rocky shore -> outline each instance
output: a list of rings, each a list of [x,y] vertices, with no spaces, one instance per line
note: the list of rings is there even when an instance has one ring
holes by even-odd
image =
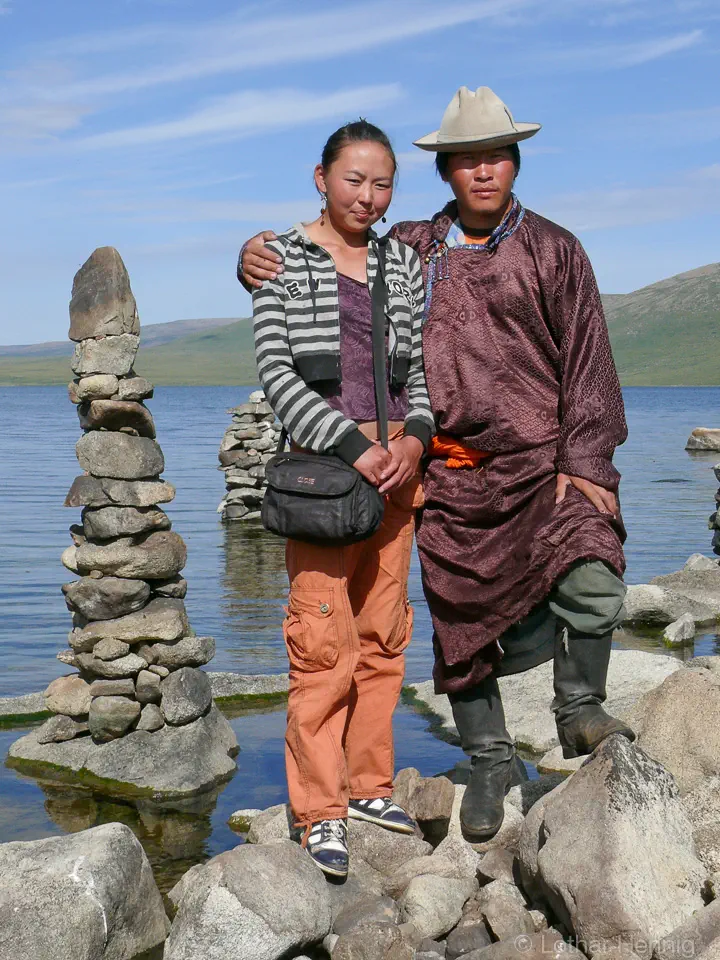
[[[547,955],[608,960],[715,960],[720,949],[720,752],[720,657],[701,657],[680,665],[636,699],[627,712],[639,736],[635,744],[612,736],[568,775],[552,774],[513,785],[506,800],[504,825],[493,841],[472,845],[463,840],[458,819],[464,786],[448,776],[423,777],[411,767],[397,773],[393,797],[413,814],[419,824],[416,836],[396,835],[368,823],[349,821],[351,872],[346,883],[330,883],[296,844],[286,805],[237,812],[230,820],[246,842],[189,870],[169,893],[167,918],[142,849],[126,826],[111,823],[62,838],[0,845],[0,903],[10,906],[0,930],[0,956],[21,960],[128,960],[164,941],[163,960],[328,960],[540,960]]]

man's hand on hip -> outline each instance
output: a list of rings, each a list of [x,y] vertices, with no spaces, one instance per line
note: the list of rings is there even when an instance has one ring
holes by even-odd
[[[577,489],[597,508],[600,513],[617,517],[619,511],[618,502],[615,494],[603,487],[582,478],[561,473],[557,476],[555,505],[564,500],[568,486],[573,486]]]

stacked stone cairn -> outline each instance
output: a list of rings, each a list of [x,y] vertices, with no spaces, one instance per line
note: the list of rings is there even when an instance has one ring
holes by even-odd
[[[151,414],[143,402],[154,394],[152,384],[134,374],[133,365],[139,345],[140,327],[136,306],[123,260],[114,248],[98,248],[75,275],[70,306],[70,339],[76,342],[72,368],[77,377],[68,387],[84,432],[75,449],[83,474],[75,479],[64,504],[83,508],[81,522],[69,527],[73,544],[63,553],[62,564],[80,577],[61,587],[73,619],[68,649],[57,655],[62,662],[77,668],[79,673],[57,679],[46,689],[46,707],[56,715],[44,726],[42,743],[61,742],[88,731],[96,743],[108,742],[137,729],[150,732],[195,721],[209,711],[212,701],[208,677],[198,669],[215,655],[215,640],[192,635],[184,605],[187,583],[180,573],[186,563],[186,546],[159,505],[173,500],[175,487],[160,478],[165,466]]]
[[[247,402],[228,411],[232,416],[232,420],[223,437],[219,452],[220,468],[225,474],[227,491],[218,508],[224,521],[245,520],[256,520],[260,518],[260,505],[263,498],[265,485],[265,465],[275,453],[282,429],[261,389],[251,394]]]
[[[716,555],[720,556],[720,488],[715,495],[716,506],[715,511],[709,518],[709,526],[713,533],[712,545],[713,551]],[[717,480],[720,481],[720,462],[714,468],[714,473]]]

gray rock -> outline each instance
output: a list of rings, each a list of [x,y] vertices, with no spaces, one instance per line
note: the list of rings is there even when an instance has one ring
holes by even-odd
[[[291,839],[293,817],[288,804],[279,804],[266,809],[251,820],[247,838],[247,843],[264,844],[282,839]]]
[[[720,451],[720,429],[706,428],[699,427],[693,430],[686,444],[686,450]]]
[[[140,718],[135,729],[144,731],[153,732],[161,729],[165,724],[164,718],[162,712],[157,704],[151,703],[147,703],[142,708]]]
[[[227,466],[234,465],[241,469],[245,469],[260,463],[260,454],[254,450],[246,450],[236,449],[229,451],[221,451],[218,456],[221,466]]]
[[[61,555],[61,563],[69,570],[74,573],[79,574],[79,569],[77,563],[77,546],[74,544],[66,548]]]
[[[167,667],[161,665],[155,664],[151,664],[148,668],[150,672],[154,673],[162,679],[163,679],[169,675],[170,671]]]
[[[51,712],[72,717],[82,717],[88,714],[91,700],[90,685],[77,675],[72,675],[58,678],[50,683],[44,694],[46,707]]]
[[[86,339],[76,344],[71,362],[71,368],[78,377],[82,378],[95,374],[110,374],[119,377],[125,376],[131,369],[135,359],[139,345],[139,337],[127,333],[117,336],[109,336],[98,339]]]
[[[141,670],[146,669],[148,665],[144,659],[132,653],[111,661],[104,661],[88,653],[78,653],[77,658],[81,669],[93,675],[108,679],[119,679],[133,677]]]
[[[82,771],[87,783],[99,778],[95,786],[102,791],[107,781],[122,782],[124,794],[145,796],[151,789],[156,799],[173,799],[200,794],[231,776],[237,766],[231,756],[237,752],[237,740],[228,722],[213,704],[207,714],[195,722],[182,727],[166,726],[156,732],[136,730],[108,743],[96,744],[88,737],[80,737],[66,743],[42,745],[37,742],[37,728],[13,743],[9,750],[10,764],[21,771],[25,769],[24,760],[34,770],[39,762],[52,764],[55,780],[64,770],[70,783],[75,782],[73,774]]]
[[[93,699],[90,708],[88,721],[90,732],[96,742],[103,743],[122,736],[140,716],[141,708],[140,704],[125,697],[117,696],[106,697],[102,696]]]
[[[400,769],[393,780],[393,792],[392,797],[393,801],[404,809],[409,810],[413,794],[423,779],[421,775],[417,769],[412,767]]]
[[[506,802],[516,807],[525,816],[534,804],[543,796],[552,790],[565,779],[565,774],[552,774],[542,775],[536,779],[526,781],[511,788],[506,797]]]
[[[228,412],[232,413],[234,417],[253,416],[251,417],[259,419],[274,413],[269,404],[265,400],[257,402],[247,402],[242,404]]]
[[[449,932],[460,921],[463,906],[477,890],[477,880],[453,880],[430,875],[424,875],[413,879],[401,897],[399,903],[404,920],[413,923],[423,937],[435,939]]]
[[[88,723],[77,721],[66,715],[56,715],[47,720],[39,729],[37,735],[38,742],[42,744],[65,742],[73,739],[77,736],[88,731]]]
[[[189,628],[184,601],[162,598],[157,598],[152,600],[141,610],[116,619],[97,621],[74,631],[70,645],[76,650],[88,650],[88,643],[92,644],[107,638],[111,638],[133,644],[144,641],[152,644],[157,641],[172,641],[182,636]]]
[[[134,536],[157,530],[168,530],[171,526],[170,519],[164,511],[155,506],[144,508],[109,506],[102,508],[85,508],[82,515],[83,527],[87,539],[106,540],[118,537]]]
[[[159,665],[174,669],[180,667],[199,667],[209,662],[215,656],[215,640],[211,637],[185,636],[173,642],[163,643],[153,643],[151,649],[155,662]]]
[[[332,947],[332,960],[414,960],[416,953],[412,946],[404,940],[401,928],[387,923],[370,923],[363,926],[355,928],[337,939]],[[327,938],[328,946],[331,938]]]
[[[423,856],[412,858],[401,865],[383,880],[383,893],[398,900],[414,878],[418,876],[431,875],[448,879],[471,879],[476,875],[474,871],[467,868],[466,862],[435,853],[431,856]]]
[[[128,827],[119,823],[110,823],[74,834],[25,842],[13,842],[0,845],[0,897],[3,919],[0,929],[0,956],[17,960],[127,960],[162,943],[170,926],[149,863],[139,842]]]
[[[524,898],[515,885],[498,880],[495,880],[483,887],[477,899],[480,910],[488,928],[496,940],[500,941],[534,934],[535,930],[533,921],[526,908]]]
[[[97,658],[107,661],[118,659],[127,655],[130,653],[130,647],[128,643],[114,638],[106,638],[96,643],[92,650],[93,655]]]
[[[242,845],[215,858],[194,874],[193,881],[179,901],[178,912],[165,948],[165,960],[229,960],[275,960],[285,954],[320,940],[329,932],[331,920],[330,901],[325,878],[297,844],[287,841],[265,846]]]
[[[102,507],[113,505],[143,507],[172,501],[175,496],[175,487],[166,481],[156,480],[124,481],[83,475],[75,478],[63,505],[70,507],[79,507],[83,506]]]
[[[523,891],[532,901],[541,902],[545,899],[545,893],[540,876],[538,861],[538,854],[544,842],[544,821],[545,811],[550,799],[558,796],[570,784],[570,778],[563,778],[555,788],[539,798],[526,815],[517,849],[517,862]]]
[[[720,960],[720,935],[706,947],[699,956],[697,960]]]
[[[464,960],[487,960],[584,960],[584,954],[576,948],[565,941],[559,931],[549,930],[545,932],[501,942],[493,943],[482,951],[478,951],[465,955]],[[595,955],[599,957],[604,957],[605,953]]]
[[[369,923],[378,923],[397,924],[400,918],[400,911],[394,900],[388,896],[377,897],[369,894],[360,897],[340,910],[333,920],[332,932],[340,936],[359,926],[363,926]]]
[[[79,669],[79,664],[76,658],[74,651],[68,649],[59,651],[56,655],[56,659],[68,666]]]
[[[718,560],[711,558],[699,553],[695,553],[689,557],[685,564],[683,569],[687,571],[704,570],[718,571],[719,567]]]
[[[117,396],[118,400],[131,401],[141,401],[152,397],[154,389],[152,383],[143,377],[133,377],[120,380],[118,385]]]
[[[379,829],[374,825],[359,820],[348,820],[348,837],[350,856],[360,858],[370,865],[373,869],[386,876],[392,873],[402,864],[411,859],[431,853],[432,847],[418,837],[396,833]]]
[[[95,680],[90,685],[90,693],[91,697],[101,697],[120,696],[134,698],[135,692],[135,687],[133,679],[127,679],[105,680]]]
[[[87,621],[107,620],[117,618],[144,608],[150,596],[150,587],[142,581],[117,578],[109,576],[98,579],[87,577],[63,585],[62,590],[69,610],[80,613]]]
[[[479,879],[484,882],[500,881],[510,884],[516,884],[515,856],[512,851],[502,848],[496,848],[487,852],[481,860],[478,875]]]
[[[97,477],[129,480],[133,481],[154,477],[162,473],[165,465],[162,450],[156,442],[146,437],[137,437],[115,432],[91,431],[79,439],[76,445],[76,454],[81,467],[89,473]]]
[[[713,618],[713,611],[711,607],[670,590],[656,582],[650,584],[628,586],[625,603],[627,613],[626,622],[643,626],[664,626],[687,614],[691,615],[696,623],[710,622]]]
[[[479,951],[492,944],[492,939],[482,919],[467,921],[464,917],[458,925],[447,937],[445,956],[448,960],[456,960],[460,957],[470,954],[474,951]]]
[[[245,808],[233,812],[228,819],[228,824],[232,830],[245,834],[249,831],[252,821],[262,815],[263,811],[255,808]]]
[[[499,682],[502,693],[507,725],[517,744],[537,754],[545,753],[558,743],[553,714],[549,708],[552,697],[552,663],[548,662],[524,673],[502,678]],[[625,719],[643,694],[662,683],[667,676],[682,666],[677,659],[635,650],[612,650],[607,682],[608,696],[606,708],[615,716]],[[444,734],[459,744],[449,702],[444,694],[434,694],[433,681],[409,686],[419,701],[440,720]]]
[[[20,697],[0,698],[0,717],[7,716],[18,716],[36,714],[47,710],[44,693],[24,694]]]
[[[676,779],[682,794],[692,791],[707,777],[720,775],[720,726],[717,719],[720,714],[720,675],[709,670],[682,669],[669,677],[660,687],[646,694],[637,709],[640,730],[638,743],[649,755],[662,764]]]
[[[70,324],[69,339],[79,341],[93,337],[124,334],[140,334],[140,325],[135,300],[131,290],[128,273],[118,251],[111,247],[102,247],[95,250],[74,277],[70,307]]]
[[[684,569],[678,572],[654,578],[651,582],[652,585],[659,586],[675,596],[680,596],[689,602],[697,604],[712,611],[712,617],[720,616],[720,566],[716,563],[710,568]]]
[[[96,374],[80,379],[75,385],[75,402],[84,402],[112,397],[117,391],[119,382],[117,377],[113,375],[101,374]]]
[[[590,759],[562,786],[539,802],[544,805],[540,824],[529,825],[533,812],[527,818],[524,832],[537,833],[537,876],[546,901],[565,927],[582,941],[593,944],[593,952],[600,952],[604,941],[611,947],[624,943],[644,958],[650,958],[652,943],[666,934],[703,905],[701,894],[706,872],[694,853],[690,824],[679,800],[677,787],[671,776],[640,749],[619,735],[605,740]]]
[[[176,575],[185,565],[187,558],[187,549],[181,537],[173,531],[158,531],[145,536],[139,542],[132,538],[122,538],[110,543],[100,545],[87,543],[76,549],[77,568],[84,573],[88,573],[92,570],[100,570],[103,574],[124,577],[132,579],[163,580]]]
[[[136,691],[135,696],[138,702],[143,704],[150,703],[159,703],[161,696],[161,680],[159,676],[147,670],[141,670],[138,675],[135,682]]]
[[[182,599],[186,596],[187,590],[187,581],[182,577],[178,575],[163,581],[154,581],[153,586],[153,595],[158,596],[175,599]]]
[[[131,401],[124,401],[112,399],[100,399],[91,401],[87,407],[83,406],[78,412],[81,427],[85,430],[97,430],[118,431],[129,428],[137,432],[139,436],[154,439],[156,435],[155,427],[151,413],[143,404]]]
[[[695,619],[689,614],[683,614],[680,618],[667,626],[663,633],[663,642],[668,646],[681,646],[694,643],[695,633]]]
[[[688,918],[662,938],[655,948],[655,957],[659,960],[675,960],[679,957],[700,957],[720,936],[720,901],[715,900],[703,909]]]
[[[454,786],[448,778],[441,776],[429,778],[419,778],[413,781],[411,790],[407,799],[407,805],[400,804],[418,823],[425,839],[435,847],[443,840],[447,833],[454,800]]]
[[[189,723],[203,715],[212,704],[212,695],[209,681],[202,671],[188,667],[182,667],[161,682],[162,702],[162,709],[166,722],[176,726]]]
[[[537,763],[537,769],[539,773],[547,775],[560,774],[564,776],[568,776],[575,772],[583,763],[588,758],[585,756],[570,758],[564,758],[561,746],[557,746],[545,754]]]

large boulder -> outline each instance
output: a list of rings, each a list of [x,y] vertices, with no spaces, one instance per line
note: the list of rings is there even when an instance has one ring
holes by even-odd
[[[461,880],[449,879],[431,875],[422,875],[413,879],[400,898],[399,902],[404,920],[413,924],[423,938],[438,938],[449,932],[460,920],[463,906],[478,889],[477,881],[466,879]]]
[[[259,846],[246,844],[215,857],[193,874],[192,882],[186,885],[165,949],[164,960],[259,960],[275,960],[308,944],[320,941],[330,931],[331,921],[330,899],[325,878],[302,849],[290,840]]]
[[[708,669],[688,669],[684,668],[669,676],[661,686],[647,694],[637,706],[639,729],[638,744],[651,756],[665,766],[676,779],[682,794],[692,791],[707,777],[720,775],[720,674]]]
[[[720,567],[717,563],[702,557],[710,566],[692,568],[654,578],[650,584],[659,586],[673,595],[680,596],[710,609],[715,617],[720,616]]]
[[[169,517],[157,506],[142,508],[123,506],[109,506],[102,508],[87,508],[83,510],[82,518],[85,537],[92,540],[107,540],[117,537],[135,536],[157,530],[168,530],[171,525]]]
[[[169,928],[162,901],[142,846],[128,827],[119,823],[109,823],[76,834],[26,842],[0,844],[0,957],[9,960],[128,960],[164,942]]]
[[[172,501],[175,496],[175,488],[171,483],[161,480],[148,480],[130,481],[81,475],[74,480],[64,502],[66,507],[104,507],[109,505],[143,507]]]
[[[706,872],[696,855],[689,823],[673,777],[635,745],[619,735],[606,739],[591,757],[564,785],[541,800],[543,807],[539,824],[530,811],[523,833],[528,846],[537,848],[535,881],[549,905],[567,929],[596,953],[606,946],[624,944],[645,960],[650,960],[652,945],[703,905],[701,893]],[[520,855],[526,869],[533,859],[523,854],[522,838]]]
[[[84,430],[100,430],[117,431],[127,427],[138,432],[139,436],[154,439],[156,434],[153,419],[149,410],[141,403],[111,399],[97,399],[78,410],[80,425]]]
[[[158,641],[171,641],[177,639],[189,630],[189,626],[183,601],[156,597],[140,610],[116,619],[104,620],[90,623],[83,628],[76,628],[70,636],[70,644],[74,650],[88,651],[99,641],[109,638],[120,640],[133,644],[143,641],[150,643]]]
[[[101,790],[106,789],[108,781],[122,782],[124,792],[130,795],[146,796],[150,791],[158,799],[173,799],[196,795],[229,778],[237,767],[233,759],[237,751],[237,741],[229,722],[213,704],[203,717],[182,727],[164,726],[153,731],[139,728],[107,743],[97,744],[89,737],[79,737],[68,742],[45,745],[38,741],[38,727],[10,745],[7,764],[21,771],[42,773],[46,766],[54,779],[60,779],[64,774],[71,783],[76,782],[74,775],[81,771],[85,781]]]
[[[70,367],[78,377],[82,378],[95,374],[109,374],[118,377],[126,376],[132,368],[139,346],[139,337],[131,334],[123,334],[116,336],[108,336],[97,339],[86,339],[76,343]]]
[[[657,945],[655,951],[655,960],[678,960],[678,958],[697,958],[704,957],[711,946],[715,945],[710,956],[717,956],[720,945],[720,900],[715,900],[702,910],[698,911],[665,936]]]
[[[81,467],[93,476],[129,480],[138,480],[155,477],[164,471],[164,458],[160,446],[153,440],[147,437],[133,436],[117,432],[107,432],[93,431],[86,434],[77,441],[76,454]]]
[[[110,543],[100,544],[85,543],[77,548],[75,557],[78,569],[81,573],[89,573],[95,569],[104,574],[133,579],[167,579],[176,575],[185,565],[187,558],[187,549],[182,538],[173,531],[158,531],[151,533],[139,540],[135,538],[121,538]]]
[[[683,804],[692,825],[694,842],[700,859],[710,874],[720,874],[720,777],[711,777],[704,780],[692,791],[683,796]]]
[[[62,586],[62,590],[68,607],[71,611],[77,612],[87,621],[109,620],[132,613],[143,608],[149,600],[150,588],[144,581],[111,577],[97,578],[85,577]]]
[[[526,672],[499,679],[508,729],[518,745],[538,754],[545,753],[558,744],[554,718],[550,706],[553,694],[552,663],[548,662]],[[607,683],[608,697],[606,708],[617,717],[625,718],[643,694],[662,683],[667,676],[681,667],[679,660],[636,650],[612,650]],[[455,742],[459,742],[449,702],[444,694],[435,695],[432,680],[410,686],[419,702],[440,720],[444,734]]]
[[[118,251],[112,247],[102,247],[96,249],[77,272],[74,278],[69,309],[70,315],[69,339],[76,341],[110,335],[131,334],[140,335],[140,326],[135,299],[131,290],[128,273]]]
[[[699,427],[694,429],[688,439],[685,450],[720,451],[720,429]]]
[[[696,623],[703,623],[712,621],[714,617],[713,608],[709,605],[676,592],[655,581],[650,584],[632,585],[628,586],[625,601],[627,623],[653,627],[662,627],[674,622],[684,615],[691,616]]]

